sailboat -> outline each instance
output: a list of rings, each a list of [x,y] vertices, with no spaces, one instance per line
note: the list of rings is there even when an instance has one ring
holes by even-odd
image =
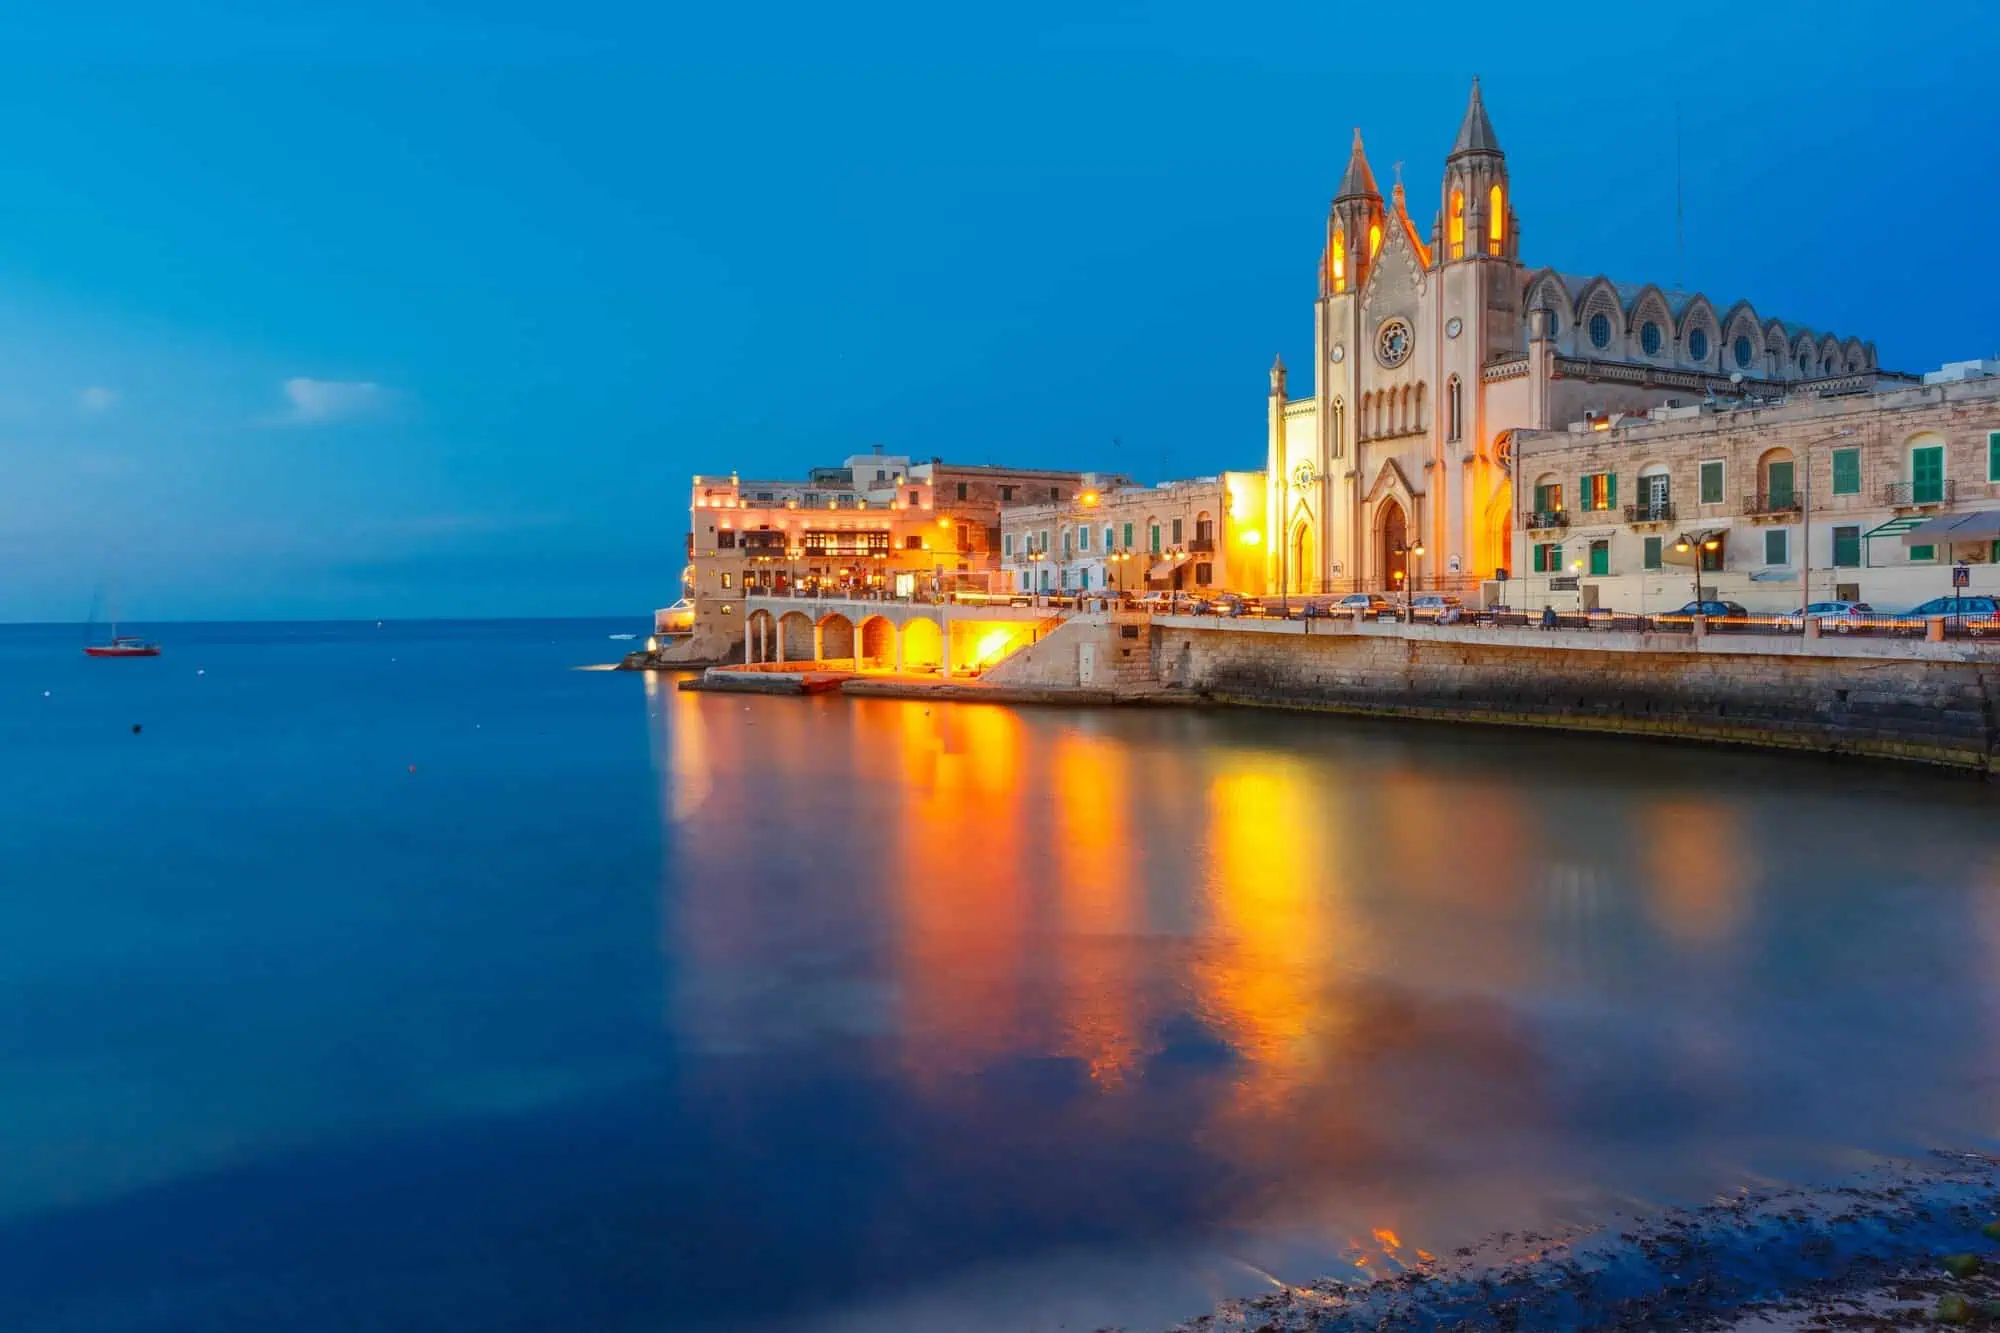
[[[111,635],[107,642],[91,644],[86,644],[83,650],[87,657],[102,658],[158,657],[161,652],[159,645],[135,636],[125,636],[119,634],[114,610],[110,623]]]

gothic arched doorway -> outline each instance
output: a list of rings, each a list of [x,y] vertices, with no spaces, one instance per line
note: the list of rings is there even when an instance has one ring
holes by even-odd
[[[1390,497],[1383,502],[1379,524],[1381,537],[1381,566],[1386,590],[1392,593],[1402,592],[1406,589],[1408,571],[1407,534],[1406,516],[1400,502]]]
[[[1308,593],[1316,589],[1316,560],[1311,523],[1302,521],[1295,527],[1290,552],[1290,569],[1289,592]]]

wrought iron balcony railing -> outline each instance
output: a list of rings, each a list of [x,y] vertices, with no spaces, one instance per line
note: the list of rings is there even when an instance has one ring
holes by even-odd
[[[1796,491],[1783,491],[1779,492],[1761,491],[1744,497],[1744,513],[1751,515],[1773,515],[1802,512],[1802,499]]]
[[[1676,517],[1676,511],[1672,501],[1659,501],[1625,506],[1625,522],[1635,524],[1673,521]]]
[[[1883,488],[1883,504],[1893,506],[1949,505],[1955,501],[1955,482],[1950,480],[1923,481],[1886,483]]]

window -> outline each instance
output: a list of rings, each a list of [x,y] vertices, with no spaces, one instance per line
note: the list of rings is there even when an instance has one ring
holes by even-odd
[[[1369,230],[1369,255],[1371,259],[1379,253],[1381,242],[1382,233],[1380,224],[1371,224]]]
[[[1462,191],[1454,190],[1451,199],[1449,222],[1450,250],[1450,257],[1455,259],[1463,257],[1464,243],[1464,197]]]
[[[1795,481],[1795,463],[1791,461],[1772,461],[1767,466],[1767,481],[1768,501],[1775,508],[1789,508],[1796,500]]]
[[[1539,513],[1553,513],[1563,511],[1563,487],[1558,483],[1549,483],[1535,486],[1535,511]]]
[[[1077,537],[1079,549],[1086,552],[1090,550],[1090,528],[1084,527],[1078,530]]]
[[[1090,570],[1087,566],[1079,570],[1079,581],[1078,585],[1080,589],[1088,590],[1090,583]]]
[[[1195,582],[1199,585],[1209,585],[1212,581],[1212,564],[1208,562],[1198,562],[1195,566]]]
[[[874,479],[878,482],[886,481],[887,477],[886,469],[877,469]]]
[[[757,500],[764,502],[770,502],[774,500],[774,492],[758,492],[756,496]]]
[[[716,546],[718,550],[727,550],[734,549],[736,545],[736,535],[734,531],[729,529],[725,529],[717,533]]]
[[[921,493],[917,490],[913,489],[908,492],[908,504],[911,506],[917,506],[921,504]]]
[[[1011,485],[1003,485],[999,487],[1001,503],[1008,503],[1013,501],[1014,497],[1015,487]]]
[[[1013,557],[1015,549],[1015,538],[1013,533],[1003,534],[1003,557]]]
[[[1700,565],[1702,570],[1706,572],[1721,572],[1724,567],[1724,551],[1719,543],[1712,551],[1704,545],[1700,554]]]
[[[719,578],[719,587],[725,590],[732,588],[733,584],[731,573],[725,571],[720,573]]]
[[[1766,565],[1781,566],[1789,564],[1789,528],[1770,528],[1764,532],[1764,561]]]
[[[1912,448],[1911,455],[1912,502],[1920,504],[1941,502],[1943,494],[1944,466],[1944,449],[1942,445]]]
[[[1833,549],[1832,564],[1838,568],[1855,568],[1861,565],[1861,528],[1857,526],[1838,526],[1833,529]]]
[[[1642,326],[1641,335],[1642,348],[1647,356],[1655,356],[1659,354],[1663,340],[1662,331],[1657,323],[1649,321]]]
[[[968,483],[962,481],[957,483],[956,488],[956,498],[960,501],[964,501],[968,499]]]
[[[1988,482],[2000,482],[2000,431],[1988,433]]]
[[[1860,450],[1855,448],[1833,450],[1832,457],[1833,472],[1832,493],[1836,495],[1859,494],[1861,489],[1860,472]]]
[[[1930,562],[1935,560],[1935,547],[1931,545],[1910,546],[1908,553],[1910,562]]]
[[[1581,498],[1581,508],[1587,512],[1605,511],[1616,507],[1616,476],[1611,473],[1586,474],[1582,479]]]
[[[1447,381],[1447,442],[1458,442],[1462,436],[1461,403],[1462,399],[1461,382],[1457,376],[1453,376]],[[1996,435],[1996,439],[2000,439],[2000,435]]]
[[[1063,540],[1062,544],[1064,555],[1066,558],[1072,553],[1073,547],[1073,535],[1070,529],[1063,529],[1062,534]]]
[[[1588,572],[1594,576],[1607,576],[1609,572],[1609,540],[1598,539],[1591,542],[1589,550],[1589,559]]]
[[[1331,272],[1333,291],[1337,293],[1346,291],[1346,246],[1344,229],[1335,229],[1331,254]]]
[[[1688,338],[1688,351],[1691,358],[1698,362],[1706,361],[1709,353],[1709,343],[1707,331],[1697,328],[1690,332]]]
[[[1040,532],[1040,551],[1047,552],[1050,548],[1050,531],[1045,529]]]
[[[1113,527],[1107,524],[1103,531],[1103,545],[1102,549],[1108,552],[1114,548],[1114,539],[1115,533]]]
[[[1651,571],[1662,570],[1662,538],[1657,536],[1645,537],[1642,562],[1644,570]]]
[[[1739,368],[1749,368],[1753,357],[1753,350],[1751,340],[1746,336],[1738,336],[1734,342],[1733,350],[1736,363]]]
[[[1177,517],[1171,520],[1171,544],[1180,545],[1183,541],[1183,518]]]
[[[1502,187],[1496,183],[1489,189],[1488,212],[1488,254],[1499,257],[1503,252],[1505,213]]]
[[[1128,522],[1123,525],[1122,534],[1122,545],[1129,550],[1134,544],[1133,536],[1134,525]]]
[[[1699,463],[1699,503],[1704,504],[1719,504],[1723,502],[1724,479],[1724,463],[1720,460],[1710,460]]]
[[[1611,339],[1611,325],[1607,316],[1601,313],[1592,314],[1588,322],[1589,337],[1593,346],[1600,349],[1608,347]]]
[[[1061,497],[1059,487],[1051,486],[1049,493],[1049,498],[1053,501],[1059,501]]]
[[[920,535],[912,534],[905,537],[904,542],[904,550],[923,550],[923,540]]]
[[[1545,544],[1536,544],[1533,550],[1533,571],[1540,573],[1553,573],[1560,572],[1562,568],[1562,544]]]
[[[956,541],[957,549],[961,552],[968,552],[972,549],[969,526],[963,522],[956,524]]]
[[[1161,529],[1158,523],[1150,524],[1150,548],[1153,555],[1161,552]]]

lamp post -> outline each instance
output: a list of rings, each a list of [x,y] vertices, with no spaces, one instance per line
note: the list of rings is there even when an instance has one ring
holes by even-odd
[[[1030,582],[1030,590],[1034,597],[1038,606],[1043,592],[1040,573],[1041,564],[1047,557],[1047,552],[1038,548],[1034,548],[1025,553],[1025,559],[1029,562]]]
[[[1855,436],[1854,429],[1845,429],[1800,445],[1803,464],[1804,484],[1802,496],[1801,612],[1801,628],[1803,632],[1806,614],[1811,603],[1810,589],[1811,559],[1812,447],[1832,440]]]
[[[1701,577],[1701,552],[1718,550],[1719,542],[1712,536],[1700,543],[1700,551],[1696,552],[1693,558],[1693,574],[1695,614],[1702,614],[1703,592]],[[1695,549],[1695,542],[1684,532],[1677,539],[1674,548],[1677,553],[1686,554]]]
[[[1405,568],[1402,572],[1406,622],[1413,621],[1412,597],[1417,580],[1415,560],[1421,558],[1426,551],[1420,539],[1414,542],[1404,542],[1390,548],[1393,552],[1405,556]]]

